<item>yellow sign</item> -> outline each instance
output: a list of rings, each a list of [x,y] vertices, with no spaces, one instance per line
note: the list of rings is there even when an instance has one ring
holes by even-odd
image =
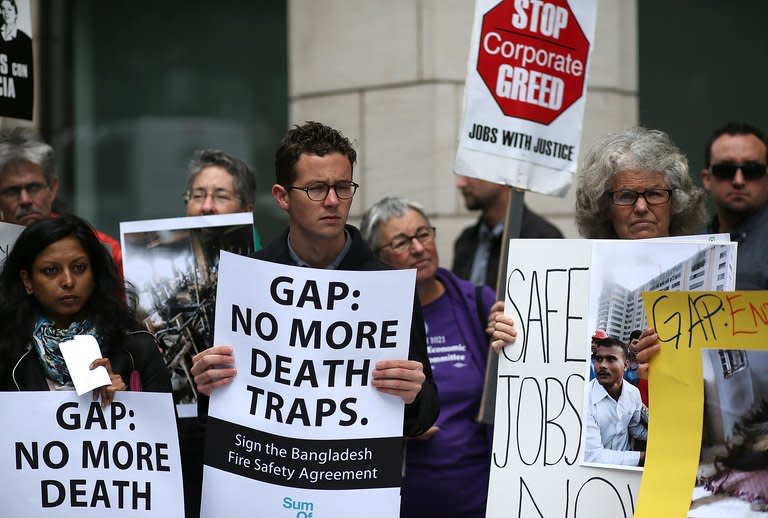
[[[686,517],[689,510],[701,453],[704,398],[702,350],[710,349],[766,350],[768,346],[768,291],[743,291],[739,292],[643,292],[648,325],[655,328],[662,344],[661,351],[652,361],[649,380],[650,414],[646,461],[635,516],[639,518],[674,517]]]

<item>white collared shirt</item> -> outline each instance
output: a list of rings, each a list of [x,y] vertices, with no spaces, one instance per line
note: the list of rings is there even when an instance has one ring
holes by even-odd
[[[596,379],[590,380],[588,410],[586,418],[586,431],[585,462],[638,466],[642,452],[630,450],[629,436],[642,440],[647,440],[647,428],[640,422],[643,405],[639,390],[630,383],[624,381],[618,401],[613,399]]]

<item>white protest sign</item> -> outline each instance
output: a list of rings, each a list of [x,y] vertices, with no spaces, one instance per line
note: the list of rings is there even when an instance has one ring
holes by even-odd
[[[510,258],[507,273],[505,311],[515,318],[518,331],[517,341],[503,350],[499,360],[494,436],[487,518],[585,516],[610,518],[633,515],[642,473],[638,468],[583,464],[584,431],[583,424],[587,418],[585,380],[589,379],[590,338],[597,326],[606,329],[609,335],[625,342],[633,329],[646,327],[645,316],[640,294],[643,290],[728,289],[735,269],[735,244],[708,241],[610,240],[522,240],[511,240],[510,247],[516,251]]]
[[[456,173],[545,194],[565,195],[576,167],[586,98],[587,73],[593,42],[597,8],[597,0],[557,0],[539,1],[517,0],[477,0],[467,70],[464,99],[464,109],[455,166]]]
[[[5,426],[0,427],[0,500],[3,506],[2,516],[33,518],[69,518],[73,516],[98,518],[125,517],[183,518],[183,495],[179,451],[172,398],[170,394],[118,392],[110,406],[103,408],[88,395],[79,397],[73,391],[0,393],[0,413],[4,416]]]
[[[79,396],[96,388],[112,384],[111,380],[105,367],[100,365],[94,369],[90,369],[91,362],[103,357],[96,338],[91,335],[77,335],[71,340],[61,342],[59,346],[77,394]]]
[[[4,13],[2,26],[3,36],[0,40],[0,54],[2,58],[0,62],[0,116],[31,120],[33,116],[34,88],[34,68],[32,20],[29,0],[15,0],[8,3]]]
[[[317,518],[367,517],[398,517],[402,452],[403,400],[383,393],[370,386],[371,373],[377,360],[408,358],[415,277],[415,270],[352,272],[285,266],[221,253],[216,310],[215,344],[233,344],[237,373],[231,385],[216,390],[211,398],[208,422],[201,517],[239,515],[245,507],[255,516],[310,516]]]

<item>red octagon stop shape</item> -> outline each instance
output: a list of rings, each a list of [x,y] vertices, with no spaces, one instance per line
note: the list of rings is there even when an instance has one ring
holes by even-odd
[[[548,125],[580,98],[583,94],[590,44],[566,0],[504,0],[484,14],[482,21],[477,70],[502,112],[506,115]]]

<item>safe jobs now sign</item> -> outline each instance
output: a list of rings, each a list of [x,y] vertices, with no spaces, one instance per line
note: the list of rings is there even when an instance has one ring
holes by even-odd
[[[564,195],[575,172],[586,97],[587,73],[596,17],[596,0],[477,0],[473,32],[468,63],[462,125],[455,169],[457,173],[547,194]]]

